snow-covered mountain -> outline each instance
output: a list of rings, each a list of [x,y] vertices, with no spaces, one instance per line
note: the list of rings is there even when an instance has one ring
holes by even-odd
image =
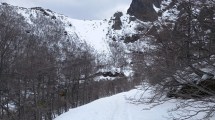
[[[140,24],[140,21],[136,20],[132,21],[130,20],[131,16],[125,13],[121,13],[124,15],[120,16],[120,20],[122,21],[122,28],[119,30],[113,30],[113,26],[115,18],[114,15],[112,18],[103,20],[78,20],[70,18],[61,14],[56,13],[48,9],[44,9],[40,7],[30,8],[25,8],[13,6],[9,5],[5,3],[2,3],[1,6],[2,9],[6,9],[9,8],[14,10],[19,14],[24,17],[25,21],[31,26],[38,26],[39,23],[36,22],[36,19],[42,19],[38,17],[43,17],[49,20],[52,22],[60,21],[65,29],[64,34],[69,36],[76,37],[81,41],[87,42],[87,43],[100,53],[106,53],[110,52],[108,43],[110,42],[113,36],[121,34],[120,35],[122,36],[128,34],[132,35],[136,33],[136,29],[135,31],[136,26]]]
[[[102,54],[103,60],[108,61],[108,60],[112,61],[111,58],[115,57],[113,52],[120,52],[116,50],[116,46],[121,46],[117,48],[117,49],[121,48],[123,52],[127,54],[136,51],[144,51],[142,50],[147,49],[150,45],[149,41],[146,40],[146,38],[142,39],[141,38],[146,35],[151,34],[151,30],[155,27],[161,27],[162,21],[166,21],[170,19],[175,20],[178,13],[177,8],[173,7],[175,9],[166,9],[171,7],[171,0],[166,1],[158,2],[155,1],[147,3],[150,7],[151,10],[145,10],[151,13],[152,12],[157,14],[161,11],[163,15],[159,16],[157,21],[153,22],[145,20],[142,21],[135,18],[139,16],[133,13],[137,10],[131,8],[135,6],[137,7],[141,7],[136,5],[139,3],[132,2],[131,6],[128,13],[117,12],[110,18],[103,20],[76,20],[68,17],[61,14],[56,13],[50,10],[39,7],[31,8],[26,8],[11,6],[6,3],[2,3],[0,7],[1,7],[2,11],[9,9],[13,10],[17,13],[22,16],[28,25],[25,26],[29,26],[26,29],[27,32],[34,31],[34,28],[37,27],[40,29],[40,33],[34,33],[40,35],[42,32],[43,34],[47,33],[47,27],[49,23],[54,24],[60,26],[63,31],[58,35],[66,35],[65,39],[68,38],[78,41],[81,43],[86,43],[94,49],[95,54]],[[39,19],[44,19],[47,21],[47,25],[40,26]],[[147,2],[142,0],[140,4],[146,3]],[[129,55],[124,58],[129,59]],[[118,63],[115,67],[120,66]],[[127,60],[127,62],[131,62],[131,60]],[[143,14],[142,12],[137,14]]]
[[[3,12],[11,9],[15,13],[22,17],[26,24],[24,29],[27,33],[32,34],[32,33],[38,36],[42,36],[55,34],[55,30],[60,30],[56,33],[58,37],[61,37],[59,42],[54,43],[50,43],[50,47],[56,45],[63,49],[64,43],[66,39],[80,47],[79,49],[84,49],[87,47],[81,47],[85,43],[93,49],[87,50],[95,55],[97,60],[102,64],[106,65],[100,69],[99,72],[106,72],[110,71],[114,73],[115,72],[123,72],[127,77],[132,75],[132,69],[130,64],[132,60],[131,59],[131,55],[132,51],[142,51],[144,46],[148,48],[149,44],[146,40],[140,40],[140,33],[147,30],[152,24],[149,22],[143,22],[128,14],[120,12],[116,12],[111,18],[103,20],[78,20],[70,18],[61,14],[56,13],[48,9],[44,9],[40,7],[30,8],[26,8],[8,5],[7,3],[1,3],[0,7]],[[63,52],[61,57],[64,58]],[[98,80],[98,78],[95,79]]]
[[[58,33],[60,36],[64,36],[64,40],[70,38],[71,41],[74,40],[78,43],[76,44],[86,43],[95,50],[91,50],[91,52],[96,52],[93,54],[98,54],[102,56],[102,60],[106,61],[112,61],[112,58],[115,57],[113,51],[117,52],[116,47],[113,46],[113,44],[117,44],[121,46],[121,49],[127,53],[129,53],[131,48],[136,49],[130,45],[125,44],[126,43],[137,41],[139,39],[138,34],[140,32],[137,28],[141,26],[148,27],[148,23],[145,23],[139,20],[134,17],[122,12],[118,12],[112,17],[108,19],[102,20],[78,20],[70,18],[61,14],[56,13],[48,9],[44,9],[40,7],[30,8],[25,8],[14,6],[9,5],[6,3],[2,3],[0,6],[2,12],[11,9],[16,13],[21,16],[22,16],[28,27],[25,28],[26,31],[36,34],[39,36],[48,32],[50,35],[52,31],[48,30],[49,24],[54,26],[50,26],[54,29],[62,29],[62,31]],[[37,33],[33,30],[37,27],[41,31]],[[41,20],[44,19],[43,21],[47,21],[48,22],[41,25]],[[114,26],[119,26],[121,29],[115,29]],[[117,19],[119,19],[120,24],[117,25]],[[57,45],[62,46],[60,43]],[[148,28],[144,28],[145,31]],[[117,15],[118,14],[123,14],[121,15]],[[143,44],[145,45],[145,41]],[[130,48],[126,47],[130,46]],[[135,40],[132,39],[135,38]]]
[[[25,28],[27,32],[34,31],[34,28],[38,27],[41,31],[38,33],[34,33],[39,35],[42,33],[44,34],[48,32],[44,30],[48,30],[46,25],[40,26],[39,19],[43,19],[47,20],[47,26],[50,23],[54,25],[59,26],[63,29],[59,35],[66,35],[65,39],[70,38],[73,40],[79,41],[81,43],[86,43],[94,49],[95,54],[99,54],[103,56],[102,60],[108,61],[113,61],[114,56],[115,52],[122,52],[127,60],[127,63],[131,62],[130,56],[125,55],[136,51],[142,52],[150,47],[151,48],[156,47],[151,44],[151,39],[161,37],[159,33],[164,31],[167,29],[173,30],[179,18],[183,11],[181,10],[180,6],[184,1],[170,0],[154,0],[150,1],[146,0],[133,0],[129,9],[127,13],[117,12],[110,18],[103,20],[76,20],[68,17],[61,14],[56,13],[50,10],[39,7],[31,8],[26,8],[11,6],[6,3],[1,3],[0,7],[2,11],[11,9],[23,17],[26,22],[28,27]],[[196,8],[195,14],[200,14],[200,10]],[[119,64],[116,64],[115,67],[120,66]],[[209,3],[212,1],[206,1]],[[198,3],[195,4],[198,5]],[[118,48],[115,47],[118,46]]]

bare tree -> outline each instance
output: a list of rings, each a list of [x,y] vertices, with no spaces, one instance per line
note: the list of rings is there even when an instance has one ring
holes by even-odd
[[[144,71],[144,76],[146,80],[148,80],[149,85],[149,89],[153,89],[155,95],[150,98],[144,99],[144,98],[139,102],[149,104],[150,102],[153,108],[154,105],[158,105],[173,98],[181,99],[181,103],[180,101],[175,110],[174,108],[172,112],[176,111],[176,112],[182,114],[178,116],[174,113],[171,119],[190,119],[194,118],[200,114],[206,115],[198,119],[210,119],[210,117],[214,115],[214,98],[215,94],[214,85],[214,64],[215,62],[213,58],[214,54],[214,43],[212,42],[214,38],[214,33],[210,32],[214,30],[214,22],[213,17],[215,12],[209,1],[202,1],[184,0],[175,2],[179,5],[180,12],[178,18],[176,22],[171,22],[167,24],[161,24],[162,29],[155,33],[151,39],[153,42],[151,43],[157,47],[144,52],[143,54],[138,53],[138,54],[135,53],[135,59],[140,59],[142,67],[139,72]],[[197,9],[201,11],[199,12],[193,11]],[[204,14],[206,10],[208,14]],[[140,61],[136,64],[140,65]],[[194,105],[199,103],[199,106]],[[142,36],[146,38],[149,36]],[[149,63],[149,59],[151,60]]]

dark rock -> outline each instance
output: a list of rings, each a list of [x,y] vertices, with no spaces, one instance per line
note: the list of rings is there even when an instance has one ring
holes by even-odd
[[[51,19],[56,19],[56,16],[52,16]]]
[[[142,25],[138,25],[140,26],[137,26],[135,30],[136,30],[140,32],[147,30],[146,29],[146,27]]]
[[[210,91],[213,93],[215,93],[215,79],[206,79],[208,80],[204,80],[198,83],[198,86],[203,87],[205,90]]]
[[[0,3],[3,5],[9,5],[6,3]]]
[[[121,19],[120,19],[123,14],[121,13],[123,12],[116,12],[114,15],[115,18],[113,19],[114,23],[112,26],[113,29],[116,30],[120,30],[122,25]]]
[[[119,18],[124,14],[121,12],[116,12],[114,15],[115,18]]]
[[[139,34],[135,34],[131,36],[125,36],[124,41],[124,43],[132,43],[140,39],[140,35]]]
[[[115,37],[112,38],[113,41],[117,41]]]
[[[45,11],[47,10],[45,10],[41,7],[34,7],[30,9],[33,9],[38,10],[42,12],[45,16],[50,16],[50,14]]]
[[[46,11],[53,12],[53,11],[49,9],[45,9],[48,10]]]
[[[156,26],[152,26],[147,32],[146,34],[149,35],[155,36],[156,37],[158,33],[157,30],[158,28]]]
[[[101,76],[100,75],[104,77],[124,77],[126,76],[122,73],[118,72],[113,72],[115,73],[108,71],[110,72],[100,72],[95,75]]]
[[[68,35],[67,31],[64,31],[64,35]]]
[[[132,54],[135,54],[144,55],[144,52],[140,51],[132,51]]]
[[[167,93],[167,97],[172,97],[186,99],[203,98],[211,96],[214,96],[215,94],[215,79],[206,79],[208,80],[200,81],[198,84],[194,83],[186,84],[182,85],[182,87],[178,90],[174,90]]]
[[[156,7],[160,7],[161,1],[163,0],[133,0],[131,4],[129,9],[128,9],[127,13],[136,17],[136,18],[146,22],[150,21],[152,22],[156,20],[157,20],[158,16],[158,15],[154,9],[153,6],[154,4]]]
[[[129,21],[135,21],[136,19],[136,17],[132,16],[130,16],[129,19]]]
[[[208,7],[203,7],[200,12],[198,18],[198,19],[201,24],[201,26],[205,31],[212,28],[212,30],[215,26],[215,24],[213,23],[215,23],[214,19],[213,15],[214,17],[215,12],[214,11],[215,7],[207,8]]]
[[[26,33],[30,33],[30,30],[26,30]]]

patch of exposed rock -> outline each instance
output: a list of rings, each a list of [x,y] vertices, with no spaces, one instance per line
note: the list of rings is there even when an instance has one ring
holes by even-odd
[[[114,20],[113,18],[114,24],[112,26],[113,29],[116,30],[120,30],[122,25],[121,19],[120,19],[123,14],[122,12],[116,12],[114,15]]]
[[[127,13],[136,17],[136,18],[145,22],[151,21],[152,22],[158,19],[158,15],[154,9],[153,6],[154,4],[154,6],[159,8],[162,0],[133,0],[127,12]]]

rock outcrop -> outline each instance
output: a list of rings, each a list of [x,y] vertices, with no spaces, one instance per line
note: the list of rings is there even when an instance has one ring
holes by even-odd
[[[131,4],[129,9],[128,9],[127,13],[136,17],[136,18],[145,22],[149,22],[148,21],[152,22],[156,20],[157,20],[158,16],[158,15],[154,9],[153,6],[154,4],[154,6],[159,8],[162,0],[133,0]]]
[[[122,15],[123,17],[123,13],[121,12],[116,12],[114,15],[114,20],[113,18],[114,24],[112,26],[113,29],[116,30],[120,30],[122,25],[122,22],[120,18],[121,18]]]

